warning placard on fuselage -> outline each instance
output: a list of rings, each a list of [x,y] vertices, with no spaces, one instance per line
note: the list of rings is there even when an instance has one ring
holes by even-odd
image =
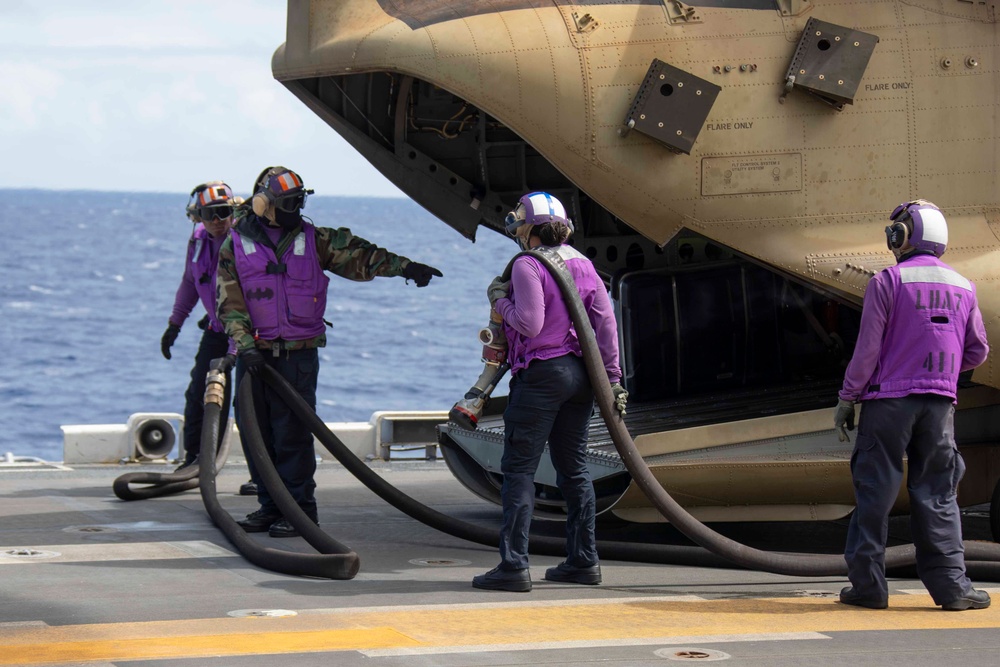
[[[702,196],[790,192],[802,190],[802,156],[798,153],[731,157],[707,157],[702,159]]]

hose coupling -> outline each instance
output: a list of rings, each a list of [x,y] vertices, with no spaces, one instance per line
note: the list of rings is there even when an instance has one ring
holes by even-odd
[[[205,404],[213,403],[221,407],[224,405],[225,396],[226,378],[225,373],[218,369],[214,369],[209,371],[206,377],[206,386],[204,400]]]

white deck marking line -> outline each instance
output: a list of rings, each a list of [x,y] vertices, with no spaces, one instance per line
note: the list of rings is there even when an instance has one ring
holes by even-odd
[[[83,524],[88,526],[112,529],[116,532],[165,532],[188,531],[199,531],[216,530],[210,522],[186,523],[170,523],[155,521],[139,521],[137,522],[115,523],[103,523]],[[77,529],[81,526],[69,526],[64,531]]]
[[[166,543],[189,554],[194,557],[201,558],[228,557],[240,557],[240,554],[216,544],[206,541],[179,541]]]
[[[593,599],[587,598],[517,602],[479,603],[464,603],[452,604],[443,602],[438,604],[384,606],[324,608],[312,609],[295,609],[300,615],[313,614],[339,614],[380,613],[447,610],[468,610],[557,607],[611,605],[633,603],[664,602],[706,602],[707,598],[690,595],[670,595],[664,596],[630,597]]]
[[[830,639],[829,636],[815,632],[794,632],[788,633],[729,635],[673,636],[646,638],[631,638],[616,640],[575,641],[557,642],[543,642],[516,644],[467,645],[362,650],[357,652],[367,657],[394,657],[456,653],[476,653],[608,647],[651,645],[698,645],[723,643]]]
[[[0,546],[0,565],[37,565],[47,563],[73,563],[146,560],[164,560],[218,557],[238,557],[238,554],[207,541],[183,541],[178,542],[105,543],[46,545],[22,545]],[[55,552],[57,556],[33,558],[8,556],[4,555],[7,550],[22,550],[28,549],[45,552]]]
[[[6,472],[43,471],[73,471],[73,469],[58,463],[40,462],[15,462],[13,463],[0,463],[0,473]]]

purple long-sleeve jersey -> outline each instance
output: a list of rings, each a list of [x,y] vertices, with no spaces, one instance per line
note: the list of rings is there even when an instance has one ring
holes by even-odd
[[[186,253],[183,276],[175,296],[175,300],[172,312],[168,320],[172,324],[181,327],[200,299],[209,317],[209,330],[219,333],[225,333],[225,328],[217,318],[215,304],[215,280],[219,252],[226,235],[215,238],[208,234],[204,227],[199,225],[193,234]],[[229,353],[236,353],[235,344],[230,340]]]
[[[508,358],[514,375],[535,359],[549,359],[571,354],[582,356],[580,345],[564,300],[554,279],[538,260],[530,256],[522,256],[516,260],[512,269],[510,297],[496,300],[494,307],[503,319],[509,346]],[[612,306],[605,287],[589,259],[568,246],[559,246],[559,250],[573,277],[591,323],[594,328],[598,345],[609,381],[615,383],[621,380],[617,327]]]
[[[865,294],[860,329],[853,357],[846,371],[840,398],[850,401],[902,397],[910,394],[935,393],[956,399],[958,373],[979,366],[987,357],[989,349],[974,285],[943,262],[931,255],[916,255],[880,272],[870,280]]]

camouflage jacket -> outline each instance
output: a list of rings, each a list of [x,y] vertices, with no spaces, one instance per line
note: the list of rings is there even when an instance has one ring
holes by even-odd
[[[367,281],[379,276],[390,277],[402,275],[403,270],[411,261],[407,258],[390,252],[352,234],[349,229],[316,227],[317,260],[322,268],[336,275],[356,281]],[[219,262],[216,283],[218,317],[239,350],[255,347],[270,350],[274,341],[255,340],[253,326],[248,313],[236,265],[231,235],[224,242],[219,252]],[[238,233],[275,250],[275,255],[279,260],[291,247],[294,235],[283,233],[276,248],[263,229],[266,220],[253,214],[248,214],[236,223],[235,228]],[[322,334],[311,339],[281,342],[281,347],[290,350],[323,347],[326,343],[326,335]]]

